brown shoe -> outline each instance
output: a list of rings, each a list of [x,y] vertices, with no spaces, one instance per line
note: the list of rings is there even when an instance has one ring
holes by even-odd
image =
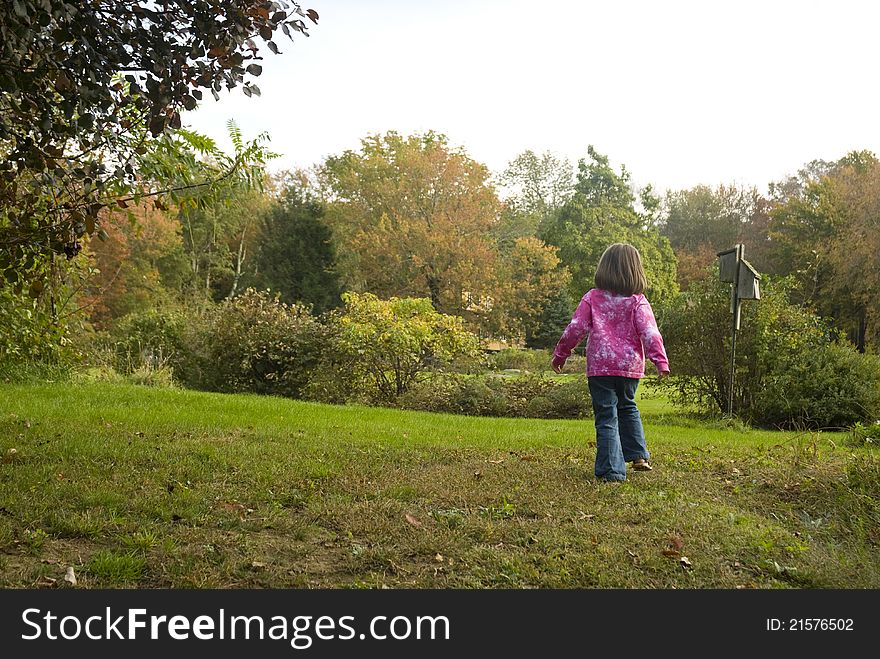
[[[632,466],[634,470],[639,471],[650,471],[654,469],[647,460],[643,459],[640,459],[633,461]]]

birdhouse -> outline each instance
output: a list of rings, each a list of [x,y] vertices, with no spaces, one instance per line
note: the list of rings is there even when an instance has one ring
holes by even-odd
[[[719,260],[719,273],[721,282],[725,282],[732,283],[736,281],[737,264],[741,257],[739,245],[737,247],[717,253]]]
[[[749,262],[744,259],[740,261],[739,278],[737,284],[737,296],[740,299],[755,300],[760,300],[759,282],[761,278],[759,274]]]

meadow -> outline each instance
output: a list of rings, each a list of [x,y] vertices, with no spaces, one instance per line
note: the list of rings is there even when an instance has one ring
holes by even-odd
[[[72,587],[63,577],[71,566],[79,588],[880,588],[880,505],[880,461],[873,448],[852,446],[846,433],[761,431],[676,414],[666,401],[648,396],[641,403],[654,472],[634,473],[621,486],[597,482],[593,477],[593,422],[469,417],[354,406],[332,406],[257,395],[227,395],[119,384],[58,382],[38,384],[0,384],[0,587]]]

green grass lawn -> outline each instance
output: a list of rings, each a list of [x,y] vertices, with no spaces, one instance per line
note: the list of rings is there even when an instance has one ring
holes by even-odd
[[[593,427],[591,422],[476,418],[358,407],[335,407],[266,397],[222,395],[125,385],[60,383],[39,385],[0,385],[0,540],[0,587],[62,587],[66,567],[73,566],[80,587],[515,587],[722,588],[751,587],[880,588],[880,506],[880,460],[867,449],[848,447],[845,435],[731,430],[674,417],[666,401],[648,396],[641,402],[655,472],[633,473],[624,485],[606,485],[593,480]]]

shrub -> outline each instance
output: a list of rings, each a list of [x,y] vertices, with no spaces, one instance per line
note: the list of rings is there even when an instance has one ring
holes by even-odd
[[[183,310],[175,308],[141,310],[127,315],[115,324],[111,335],[114,343],[115,355],[114,368],[121,373],[130,374],[142,369],[150,369],[170,367],[174,371],[186,361],[191,347],[186,345],[186,334],[193,319],[188,317]]]
[[[591,411],[590,397],[585,377],[576,381],[564,382],[533,376],[514,378],[492,376],[469,377],[451,374],[434,374],[429,378],[418,382],[396,401],[398,406],[405,409],[462,414],[473,416],[516,417],[569,419],[589,417]]]
[[[588,384],[586,377],[579,377],[575,379],[562,382],[549,391],[546,397],[551,405],[545,413],[536,416],[543,418],[550,418],[569,419],[586,418],[592,416],[592,407]]]
[[[57,362],[63,359],[66,326],[63,322],[53,319],[48,304],[25,293],[17,293],[0,281],[0,365],[28,362]]]
[[[488,356],[488,365],[490,369],[498,371],[509,370],[515,370],[536,373],[551,371],[552,349],[524,349],[508,348]],[[583,371],[585,367],[585,359],[583,354],[578,355],[573,353],[567,362],[566,369],[572,372]]]
[[[849,428],[849,444],[855,446],[876,445],[880,445],[880,421],[875,421],[872,423],[865,423],[857,422]]]
[[[192,387],[224,392],[247,392],[299,397],[317,366],[324,346],[326,334],[324,327],[303,306],[285,304],[265,293],[248,289],[241,295],[208,309],[198,326],[190,325],[185,333],[186,353],[181,374],[182,381]]]
[[[450,411],[459,414],[475,416],[510,416],[508,403],[502,392],[499,381],[494,379],[488,379],[484,377],[477,377],[464,380],[458,390],[454,392],[452,400],[453,407]]]
[[[551,351],[547,350],[507,348],[489,356],[489,366],[495,370],[517,370],[535,372],[550,370]]]
[[[735,414],[759,425],[781,427],[839,427],[880,415],[880,370],[877,358],[858,354],[852,346],[836,340],[828,325],[808,310],[788,303],[791,282],[785,280],[763,282],[762,300],[755,302],[745,302],[738,336],[733,397]],[[705,411],[726,412],[729,388],[730,330],[729,287],[713,277],[696,282],[658,315],[662,320],[661,328],[674,371],[681,376],[666,380],[661,386],[672,390],[675,401],[684,406],[696,406]]]
[[[461,318],[438,313],[427,298],[393,298],[384,301],[371,294],[345,293],[343,297],[345,305],[341,312],[330,317],[333,350],[327,354],[332,363],[327,365],[329,372],[347,374],[347,378],[353,385],[351,394],[356,395],[359,391],[375,402],[390,402],[407,391],[420,375],[429,368],[441,368],[454,360],[476,356],[478,351],[478,338],[465,329]]]
[[[802,352],[785,354],[763,380],[761,394],[752,403],[753,416],[765,425],[786,426],[801,424],[813,427],[844,428],[860,420],[877,419],[880,414],[880,360],[877,356],[860,354],[851,345],[843,343],[829,343],[824,345],[810,346]]]

